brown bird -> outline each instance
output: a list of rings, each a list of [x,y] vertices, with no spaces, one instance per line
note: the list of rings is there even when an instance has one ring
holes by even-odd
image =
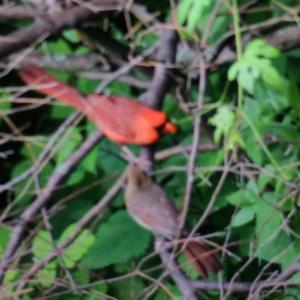
[[[145,173],[136,165],[132,165],[129,169],[128,174],[128,181],[125,193],[125,203],[129,214],[138,224],[154,233],[169,239],[174,239],[178,233],[178,225],[179,211],[172,202],[161,187],[157,184]],[[214,251],[202,241],[189,241],[184,251],[185,255],[188,259],[195,267],[198,272],[204,276],[207,276],[209,272],[217,272],[221,267],[220,262]],[[183,233],[183,237],[187,235]]]

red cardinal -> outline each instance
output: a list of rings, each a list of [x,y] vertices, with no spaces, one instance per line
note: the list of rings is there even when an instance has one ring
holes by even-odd
[[[125,202],[128,212],[131,216],[138,224],[155,233],[155,234],[159,234],[169,239],[175,238],[177,234],[179,212],[173,203],[166,194],[162,188],[158,185],[138,167],[134,165],[130,167],[128,174],[128,181],[125,193]],[[221,267],[219,260],[214,251],[202,241],[189,241],[184,252],[186,256],[196,268],[198,272],[204,276],[207,276],[209,272],[217,272]]]
[[[41,69],[33,65],[26,65],[18,72],[24,82],[40,92],[54,97],[76,108],[86,115],[91,120],[95,123],[108,138],[120,144],[134,144],[145,145],[155,143],[159,138],[161,133],[172,133],[176,131],[176,126],[169,121],[165,113],[154,109],[140,102],[123,97],[117,96],[108,96],[96,94],[92,94],[85,97],[79,93],[76,89],[61,82],[51,76]]]

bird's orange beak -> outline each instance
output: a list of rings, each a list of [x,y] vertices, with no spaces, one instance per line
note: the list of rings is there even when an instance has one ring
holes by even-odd
[[[164,125],[162,129],[162,132],[167,134],[168,133],[173,133],[177,132],[177,129],[175,125],[169,121],[167,121]]]

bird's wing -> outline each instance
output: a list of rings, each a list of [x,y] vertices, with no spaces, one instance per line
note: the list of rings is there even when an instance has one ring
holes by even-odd
[[[157,185],[153,185],[149,190],[144,191],[136,192],[126,199],[128,211],[131,216],[142,226],[152,231],[157,234],[160,234],[167,237],[171,237],[176,233],[178,221],[178,212],[175,206],[172,201],[168,198],[164,191]]]
[[[91,105],[89,109],[86,113],[101,129],[105,134],[113,140],[123,144],[129,143],[140,144],[150,144],[154,142],[159,138],[159,134],[155,129],[148,121],[143,114],[143,110],[135,104],[138,102],[129,100],[123,97],[110,96],[90,95],[88,98]]]

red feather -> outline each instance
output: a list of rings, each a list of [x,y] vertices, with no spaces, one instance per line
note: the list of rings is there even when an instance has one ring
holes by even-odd
[[[74,88],[54,78],[41,69],[33,65],[26,65],[18,72],[23,81],[34,89],[39,91],[47,95],[54,97],[63,102],[76,108],[85,114],[89,119],[95,123],[108,138],[120,144],[136,144],[145,145],[155,143],[159,138],[161,133],[172,133],[176,132],[176,128],[174,124],[169,121],[165,113],[154,109],[138,101],[119,96],[108,96],[96,94],[92,94],[86,97],[82,95]]]

